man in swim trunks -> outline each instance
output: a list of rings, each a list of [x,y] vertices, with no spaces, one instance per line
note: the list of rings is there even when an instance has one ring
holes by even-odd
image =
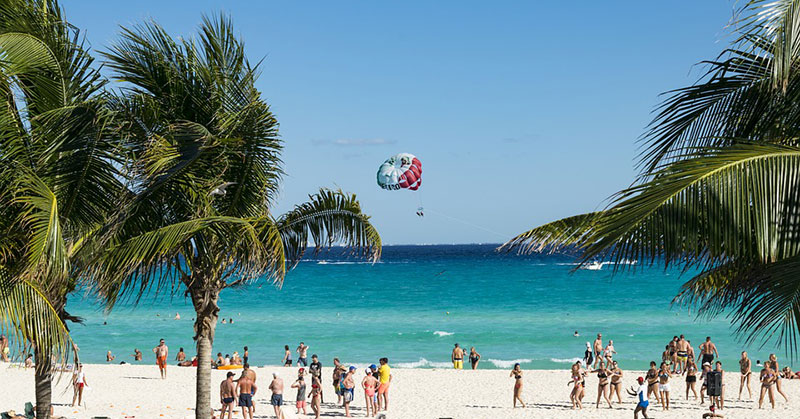
[[[345,417],[351,417],[350,412],[350,404],[354,398],[354,393],[355,383],[353,378],[356,371],[356,366],[350,366],[348,371],[345,375],[342,382],[344,389],[344,399]]]
[[[220,386],[220,400],[222,405],[220,419],[224,419],[226,411],[228,411],[228,419],[232,419],[233,411],[235,407],[234,403],[237,397],[236,389],[236,385],[233,380],[234,372],[228,372],[225,379]]]
[[[239,401],[238,405],[242,408],[243,419],[253,419],[254,405],[252,398],[257,389],[256,383],[252,381],[249,376],[244,375],[238,381],[235,390],[238,394]],[[234,373],[228,372],[229,376]]]
[[[391,369],[388,364],[388,358],[384,357],[379,360],[380,366],[378,369],[380,385],[377,392],[378,394],[378,410],[388,410],[388,392],[392,380]]]
[[[702,362],[703,364],[707,363],[711,364],[714,358],[719,356],[715,344],[711,342],[710,336],[706,337],[706,341],[699,346],[700,352],[699,357],[702,357]]]
[[[602,355],[603,351],[602,334],[598,333],[596,338],[593,343],[593,349],[595,358],[594,367],[596,370],[598,364],[601,360]]]
[[[677,356],[677,364],[676,373],[683,374],[685,371],[688,359],[690,345],[686,340],[684,335],[681,334],[676,344]]]
[[[455,346],[451,354],[451,360],[455,369],[463,369],[463,360],[464,352],[462,348],[460,348],[458,343],[455,343]]]
[[[281,407],[283,403],[283,394],[284,384],[282,379],[278,377],[277,373],[273,371],[273,379],[268,388],[272,391],[272,394],[270,402],[274,409],[275,414],[277,418],[282,418]]]
[[[166,379],[166,371],[168,352],[168,347],[165,343],[164,339],[160,339],[159,345],[152,350],[156,356],[157,365],[158,365],[162,379]]]
[[[300,342],[299,346],[297,347],[296,351],[298,354],[298,358],[297,365],[299,366],[302,364],[304,367],[307,366],[307,353],[309,346],[305,345],[304,342]]]

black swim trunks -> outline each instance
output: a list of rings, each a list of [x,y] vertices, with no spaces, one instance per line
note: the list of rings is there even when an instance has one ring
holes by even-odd
[[[253,407],[252,396],[252,395],[248,393],[244,393],[239,395],[239,406],[242,407]]]
[[[227,404],[226,405],[234,402],[234,398],[233,397],[229,397],[227,398],[223,398],[223,404]]]
[[[687,375],[686,380],[687,383],[693,383],[697,381],[697,377],[694,375]]]
[[[283,399],[282,394],[273,394],[271,398],[271,405],[276,406],[281,406],[283,403]]]
[[[702,363],[709,363],[709,364],[713,361],[714,357],[713,354],[703,354],[702,359]]]

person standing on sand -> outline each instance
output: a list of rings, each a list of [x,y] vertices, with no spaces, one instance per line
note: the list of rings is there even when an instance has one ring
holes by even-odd
[[[650,394],[654,394],[657,403],[659,403],[658,382],[658,370],[656,367],[656,362],[651,360],[650,365],[650,369],[646,372],[647,387],[647,398],[649,398]]]
[[[609,340],[607,345],[604,350],[604,356],[606,361],[606,365],[610,366],[613,361],[613,355],[617,353],[614,349],[613,340]]]
[[[388,411],[388,392],[392,380],[391,369],[388,364],[388,358],[384,357],[379,360],[380,366],[378,369],[379,376],[378,401],[379,410]]]
[[[715,372],[719,373],[721,382],[720,396],[715,396],[712,402],[713,405],[716,401],[717,408],[721,410],[724,409],[725,386],[724,375],[724,371],[722,368],[722,364],[719,360],[715,364]]]
[[[332,378],[333,386],[335,390],[335,394],[337,395],[337,404],[342,404],[342,395],[340,389],[339,382],[341,378],[342,372],[342,366],[338,358],[333,358],[333,367]]]
[[[304,342],[300,342],[298,347],[297,347],[296,351],[298,354],[298,358],[297,365],[300,366],[301,364],[305,367],[307,367],[308,366],[307,361],[307,352],[309,348],[309,346],[304,344]]]
[[[620,404],[622,403],[621,398],[621,381],[623,374],[623,372],[616,361],[612,361],[610,370],[611,372],[610,380],[611,378],[610,387],[610,398],[613,399],[613,395],[616,394]]]
[[[159,368],[162,379],[166,379],[167,371],[166,372],[168,352],[168,347],[165,343],[165,339],[160,339],[158,347],[153,348],[153,351],[156,356],[156,361]]]
[[[590,368],[592,364],[594,359],[592,347],[590,342],[586,342],[586,349],[585,351],[583,360],[582,360],[584,368]]]
[[[709,378],[709,374],[712,368],[710,363],[705,363],[702,365],[701,380],[704,382],[701,386],[700,392],[701,406],[704,402],[704,396],[707,391]],[[713,403],[711,396],[709,396],[709,400]]]
[[[571,366],[571,380],[567,383],[568,387],[571,383],[574,387],[570,393],[570,400],[572,404],[572,409],[579,408],[577,409],[582,409],[583,388],[585,384],[585,372],[580,361],[578,361]]]
[[[222,405],[220,419],[224,419],[226,411],[228,411],[228,419],[232,419],[233,412],[235,408],[235,401],[237,397],[236,389],[236,385],[233,380],[234,372],[228,372],[225,380],[223,380],[220,386],[220,401]]]
[[[242,408],[243,419],[253,419],[254,405],[252,398],[257,390],[257,385],[249,378],[251,377],[243,375],[237,382],[235,390],[238,395],[239,399],[238,405]]]
[[[322,375],[322,365],[317,355],[313,354],[311,358],[312,360],[309,366],[309,373],[312,377],[316,377],[319,382],[320,388],[319,390],[320,402],[323,402],[322,397],[322,387],[321,389],[322,381],[321,377]]]
[[[375,416],[377,412],[377,407],[374,398],[379,382],[372,374],[372,370],[368,367],[365,371],[365,376],[361,384],[365,394],[366,414],[367,417],[371,416]]]
[[[342,384],[344,392],[344,399],[345,417],[352,417],[350,414],[350,404],[354,399],[354,388],[355,386],[354,377],[356,370],[356,366],[350,366],[348,371],[345,375],[343,379]]]
[[[244,346],[243,351],[243,362],[244,364],[248,364],[249,362],[249,351],[248,346]]]
[[[659,380],[658,389],[661,402],[662,406],[662,410],[669,410],[670,400],[670,387],[669,380],[672,375],[669,366],[666,362],[662,362],[658,376]]]
[[[481,356],[476,350],[474,346],[470,348],[469,360],[471,365],[472,370],[478,369],[477,368],[478,364],[481,358]]]
[[[453,364],[454,369],[458,370],[463,369],[463,360],[464,352],[462,348],[460,348],[458,343],[455,343],[455,346],[451,354],[451,361]]]
[[[741,400],[741,396],[745,383],[747,388],[749,397],[752,401],[752,394],[751,390],[750,381],[752,373],[752,364],[750,359],[749,359],[746,351],[742,351],[740,361],[739,359],[741,377],[740,375],[740,384],[738,400]]]
[[[83,389],[87,384],[84,372],[82,370],[82,364],[78,364],[77,368],[73,374],[72,384],[73,384],[74,393],[72,405],[74,408],[76,399],[77,399],[78,406],[81,406]]]
[[[273,379],[269,386],[270,391],[271,389],[272,395],[270,401],[271,405],[273,406],[276,418],[280,419],[284,416],[281,411],[281,407],[283,403],[283,393],[284,385],[283,380],[279,377],[277,372],[273,372]]]
[[[524,409],[525,405],[521,398],[521,394],[523,386],[523,379],[522,381],[523,373],[520,364],[516,363],[514,367],[510,373],[509,377],[514,377],[515,381],[513,392],[513,408],[515,408],[518,400],[521,404]]]
[[[649,405],[648,395],[649,393],[649,386],[645,384],[645,381],[643,377],[638,377],[637,382],[639,385],[638,390],[634,390],[634,388],[628,389],[628,394],[637,397],[637,404],[634,411],[634,419],[638,419],[639,412],[643,412],[642,413],[645,419],[648,419],[647,413],[647,409]]]
[[[677,372],[681,374],[685,373],[686,368],[689,357],[689,349],[690,345],[683,334],[681,334],[677,343],[676,344],[676,350]]]
[[[769,360],[767,361],[771,364],[770,367],[773,371],[775,375],[775,380],[774,385],[777,392],[784,398],[786,402],[788,402],[788,398],[783,392],[781,388],[781,383],[782,373],[779,366],[776,355],[774,353],[769,355]]]
[[[319,419],[321,411],[321,382],[317,377],[312,375],[312,388],[310,393],[311,401],[311,407],[315,415],[315,419]]]
[[[290,386],[297,389],[296,402],[296,414],[300,414],[301,409],[305,417],[307,415],[306,406],[306,384],[304,380],[304,369],[301,367],[298,373],[298,377],[295,382]]]
[[[706,341],[699,346],[700,352],[698,357],[702,357],[702,362],[703,364],[707,363],[711,364],[714,358],[719,356],[715,344],[711,340],[710,336],[706,337]]]
[[[602,358],[603,345],[602,340],[602,334],[598,333],[596,338],[593,344],[593,349],[595,361],[594,362],[593,368],[597,368],[598,363],[601,362]]]
[[[685,371],[686,376],[685,380],[686,384],[686,400],[688,400],[689,389],[694,393],[695,402],[698,398],[696,389],[697,373],[697,367],[695,363],[693,358],[688,358],[686,367],[684,373]]]
[[[599,405],[601,396],[605,399],[610,409],[612,407],[609,396],[609,381],[608,379],[611,375],[611,371],[607,369],[603,361],[600,361],[599,366],[596,370],[590,372],[592,373],[596,373],[599,380],[598,383],[598,391],[596,404],[596,408],[599,408]]]
[[[768,394],[770,403],[771,403],[773,410],[775,407],[775,402],[774,389],[773,385],[776,379],[776,373],[770,369],[770,363],[765,362],[762,370],[760,374],[761,388],[759,402],[759,408],[761,410],[764,399],[765,393]]]

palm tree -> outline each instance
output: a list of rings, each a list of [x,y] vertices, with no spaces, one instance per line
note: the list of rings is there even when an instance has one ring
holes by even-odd
[[[53,0],[5,0],[0,5],[0,143],[0,264],[3,271],[3,318],[15,325],[22,338],[33,345],[37,368],[35,377],[38,417],[49,418],[53,357],[62,362],[71,348],[63,321],[76,319],[65,312],[66,296],[76,288],[84,240],[104,222],[122,190],[116,165],[119,160],[117,146],[112,140],[113,115],[106,109],[101,93],[104,82],[86,51],[77,31],[67,23],[57,2]],[[59,317],[41,326],[31,326],[32,317],[54,313]],[[19,310],[30,303],[31,312]]]
[[[96,256],[87,273],[111,307],[121,298],[139,299],[148,290],[181,292],[190,297],[197,315],[194,327],[197,350],[196,417],[210,418],[210,371],[212,346],[222,290],[261,279],[281,284],[288,270],[300,260],[311,238],[317,247],[340,241],[366,257],[380,258],[381,239],[353,195],[324,189],[310,196],[310,201],[277,218],[270,213],[282,174],[277,121],[255,86],[259,66],[248,63],[242,41],[236,38],[229,18],[204,18],[196,39],[175,40],[154,21],[122,30],[121,38],[105,55],[115,78],[126,85],[113,100],[121,119],[127,121],[123,136],[130,159],[122,165],[131,195],[122,200],[118,214],[89,246]]]
[[[575,216],[537,227],[510,240],[502,248],[523,251],[551,251],[570,246],[582,250],[582,263],[601,256],[613,261],[628,259],[666,266],[676,265],[699,272],[684,284],[675,302],[697,305],[702,316],[727,315],[736,323],[738,332],[749,342],[757,339],[772,340],[796,350],[800,321],[800,154],[800,35],[794,28],[800,27],[800,1],[780,0],[767,2],[754,0],[740,9],[733,26],[737,28],[732,45],[717,59],[706,63],[710,69],[696,84],[669,93],[644,137],[645,145],[640,164],[642,171],[635,183],[612,197],[610,205],[601,211]]]

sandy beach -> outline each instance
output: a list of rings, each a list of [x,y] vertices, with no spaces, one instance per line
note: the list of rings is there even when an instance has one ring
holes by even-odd
[[[394,368],[388,418],[631,418],[635,398],[625,395],[622,404],[615,404],[613,409],[594,407],[597,379],[593,376],[587,377],[587,392],[582,411],[570,410],[568,381],[569,371],[541,370],[525,371],[523,397],[528,407],[511,409],[511,392],[513,381],[505,370],[456,371],[441,369],[406,369]],[[91,389],[85,393],[86,406],[70,408],[72,393],[68,375],[64,375],[61,382],[54,385],[53,398],[56,414],[78,419],[105,416],[112,418],[193,418],[195,369],[170,367],[167,381],[160,380],[155,365],[85,365],[84,369]],[[754,401],[736,401],[739,373],[727,373],[725,382],[727,391],[724,414],[726,418],[762,418],[795,417],[800,405],[800,380],[783,380],[783,388],[790,400],[786,404],[777,393],[778,402],[775,410],[757,408],[758,385],[753,384]],[[0,368],[0,382],[4,384],[0,397],[0,410],[14,409],[21,412],[25,402],[34,400],[33,371],[2,364]],[[650,408],[650,415],[656,418],[699,418],[708,408],[683,398],[684,384],[681,380],[673,380],[672,410],[663,413],[659,407]],[[271,372],[276,371],[287,381],[294,377],[297,368],[257,367],[258,384],[262,387],[256,395],[256,418],[273,418],[267,388]],[[343,409],[330,403],[334,398],[330,381],[330,368],[323,368],[324,401],[323,417],[343,417]],[[218,409],[218,384],[224,379],[225,371],[213,370],[212,375],[212,403]],[[290,389],[285,395],[284,411],[287,418],[302,417],[294,414],[295,391]],[[364,417],[364,394],[357,392],[353,405],[354,417]],[[629,387],[641,372],[625,371],[624,386]],[[357,382],[364,376],[360,373]]]

